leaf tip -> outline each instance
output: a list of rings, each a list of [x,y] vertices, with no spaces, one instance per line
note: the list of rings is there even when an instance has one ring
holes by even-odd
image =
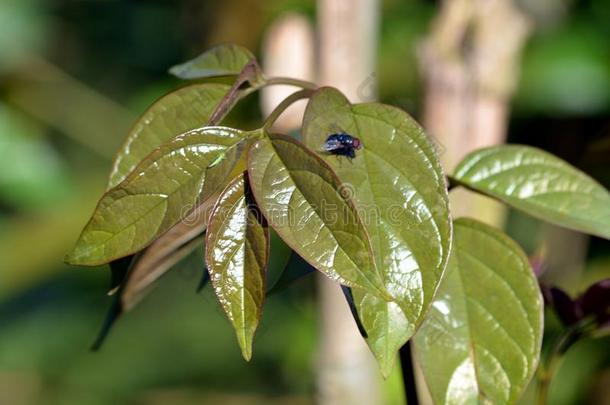
[[[83,255],[79,251],[78,246],[76,246],[69,252],[64,256],[64,261],[66,264],[73,265],[78,265],[82,264],[81,259]]]
[[[248,342],[244,342],[243,345],[240,341],[240,346],[242,354],[243,357],[246,362],[250,362],[250,361],[252,357],[252,343],[253,342],[249,341]]]
[[[91,266],[99,265],[104,263],[98,261],[98,259],[92,251],[93,249],[84,247],[79,240],[75,246],[70,252],[65,255],[64,260],[65,263],[70,265]]]
[[[391,352],[394,353],[389,355],[386,351],[381,352],[377,350],[369,344],[369,347],[379,367],[379,370],[383,378],[386,380],[389,378],[393,371],[397,354],[396,352]]]
[[[173,66],[168,69],[168,74],[178,78],[183,78],[181,73],[183,64],[178,64]]]
[[[391,375],[394,368],[394,359],[393,357],[391,358],[393,359],[384,361],[379,359],[377,360],[379,365],[381,374],[385,381],[386,380],[391,376]]]

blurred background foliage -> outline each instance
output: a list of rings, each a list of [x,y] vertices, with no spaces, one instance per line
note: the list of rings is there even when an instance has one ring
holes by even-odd
[[[315,3],[307,0],[175,0],[1,0],[0,5],[0,404],[174,404],[209,403],[309,403],[313,402],[316,334],[315,294],[311,277],[268,299],[251,364],[243,362],[230,327],[208,289],[196,296],[201,265],[199,256],[191,256],[166,276],[139,307],[119,321],[100,354],[87,351],[110,301],[104,293],[109,279],[106,270],[69,267],[61,263],[103,190],[111,159],[134,118],[159,96],[180,84],[166,74],[167,68],[218,43],[234,42],[258,51],[266,26],[283,11],[297,11],[315,19]],[[523,56],[521,78],[513,106],[509,141],[537,145],[566,159],[610,186],[610,0],[522,0],[521,4],[536,24]],[[402,107],[417,116],[420,111],[422,85],[416,62],[417,47],[438,7],[434,2],[422,0],[383,0],[377,72],[380,100]],[[551,404],[587,403],[610,385],[610,339],[581,342],[568,356],[552,388]],[[610,247],[607,241],[591,238],[581,283],[570,287],[575,294],[597,279],[610,277]],[[506,228],[532,255],[544,251],[545,230],[538,222],[511,211]],[[244,128],[254,127],[261,117],[255,98],[249,98],[232,119]],[[546,335],[555,336],[561,326],[549,314]],[[350,21],[337,21],[337,29]]]

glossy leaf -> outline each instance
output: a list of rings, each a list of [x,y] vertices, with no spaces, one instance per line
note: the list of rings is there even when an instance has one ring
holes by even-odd
[[[131,171],[146,157],[158,147],[172,138],[187,131],[206,125],[216,107],[229,91],[229,86],[220,84],[196,84],[181,88],[164,96],[154,103],[138,120],[129,132],[125,141],[115,159],[108,183],[108,189],[112,188],[124,180]]]
[[[471,189],[496,198],[535,217],[564,227],[610,239],[610,193],[589,176],[553,155],[533,147],[517,145],[505,145],[478,150],[468,155],[458,166],[453,177],[457,182]]]
[[[468,219],[455,220],[454,245],[446,276],[427,318],[415,337],[415,351],[434,402],[438,404],[493,403],[515,403],[533,375],[540,356],[543,323],[542,319],[543,309],[541,294],[527,258],[518,245],[502,232],[480,222]]]
[[[196,79],[213,77],[238,75],[247,64],[255,58],[249,50],[240,46],[229,44],[215,47],[207,51],[195,58],[186,62],[172,67],[169,71],[172,75],[182,79]]]
[[[287,244],[314,267],[331,278],[349,286],[358,286],[381,296],[387,297],[373,259],[367,233],[352,202],[340,194],[341,183],[327,164],[297,141],[285,136],[270,135],[257,141],[250,150],[248,162],[248,170],[252,189],[261,210],[274,229]]]
[[[73,264],[88,265],[98,265],[134,253],[145,247],[185,217],[199,202],[203,191],[217,188],[219,184],[208,184],[206,180],[207,168],[243,138],[243,132],[234,129],[222,127],[206,127],[185,133],[158,148],[135,169],[121,184],[107,192],[100,201],[91,219],[83,231],[74,249],[67,257],[67,261]]]
[[[211,281],[218,299],[234,328],[244,359],[250,360],[252,353],[252,341],[262,313],[265,291],[265,278],[269,255],[269,233],[260,213],[252,204],[246,174],[241,174],[227,186],[220,196],[213,210],[206,238],[206,261]]]
[[[230,174],[236,169],[242,174],[244,170],[244,150],[249,141],[245,139],[229,148],[213,162],[206,170],[206,187],[200,197],[203,202],[199,204],[181,220],[136,256],[132,268],[121,292],[122,306],[125,311],[131,310],[151,288],[153,283],[157,280],[199,245],[195,240],[205,231],[210,218],[212,209],[217,200],[220,191],[234,176]],[[198,292],[204,286],[202,285],[197,288]],[[207,270],[203,270],[206,275]]]
[[[383,276],[385,286],[404,313],[395,305],[355,291],[356,304],[369,337],[368,341],[385,374],[389,373],[396,351],[414,332],[425,316],[440,281],[448,259],[451,241],[451,225],[445,180],[434,147],[418,124],[406,113],[393,107],[376,103],[352,104],[337,90],[323,87],[312,97],[305,114],[303,130],[306,144],[312,149],[320,151],[329,134],[344,132],[360,139],[362,145],[352,160],[321,152],[343,183],[343,191],[352,197],[363,216],[371,241],[378,268]]]

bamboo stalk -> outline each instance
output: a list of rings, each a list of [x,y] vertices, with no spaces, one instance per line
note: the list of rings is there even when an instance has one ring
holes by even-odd
[[[325,405],[348,404],[382,404],[379,382],[380,378],[378,368],[372,355],[359,333],[339,285],[320,275],[318,281],[319,302],[321,323],[318,368],[318,403]],[[375,99],[376,93],[374,72],[375,68],[378,16],[378,0],[318,0],[318,36],[320,44],[319,84],[337,87],[353,102]]]

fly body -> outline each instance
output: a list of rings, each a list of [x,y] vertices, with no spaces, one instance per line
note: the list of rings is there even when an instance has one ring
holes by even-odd
[[[345,156],[351,159],[355,158],[357,149],[358,151],[362,146],[361,141],[357,138],[343,132],[341,133],[335,133],[328,136],[323,146],[324,151],[331,154],[339,156]]]

